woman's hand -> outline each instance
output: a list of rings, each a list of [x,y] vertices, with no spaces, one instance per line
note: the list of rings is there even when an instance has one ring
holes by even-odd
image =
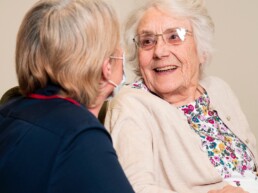
[[[212,190],[207,193],[247,193],[249,192],[242,190],[244,189],[240,187],[230,186],[232,185],[228,185],[219,190]]]

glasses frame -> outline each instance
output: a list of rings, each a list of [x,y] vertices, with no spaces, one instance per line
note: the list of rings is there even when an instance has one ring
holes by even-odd
[[[122,56],[109,56],[110,59],[121,60],[122,60],[122,71],[123,75],[122,76],[122,80],[121,82],[125,82],[126,77],[125,72],[125,51],[124,53],[123,51]],[[111,80],[109,80],[107,81],[115,87],[118,87],[121,83],[119,85],[118,85]],[[123,84],[125,83],[122,83]]]
[[[135,35],[134,39],[133,37],[133,42],[135,43],[136,47],[141,48],[144,50],[149,50],[155,47],[158,41],[158,37],[161,36],[162,36],[163,41],[167,44],[172,45],[179,45],[177,44],[169,43],[163,35],[167,33],[168,30],[172,31],[173,30],[178,33],[178,31],[182,31],[183,29],[184,33],[184,34],[179,35],[179,37],[181,41],[181,43],[185,41],[186,38],[184,38],[188,35],[192,35],[192,31],[189,30],[185,28],[181,27],[174,27],[176,28],[171,28],[166,30],[162,33],[160,34],[148,33],[144,33]],[[154,40],[154,44],[151,46],[147,48],[143,47],[140,43],[140,42],[136,40],[138,36],[139,37],[143,35],[146,35],[144,34],[149,35],[153,35],[155,37]],[[183,36],[183,37],[180,36],[184,35]]]
[[[110,59],[121,60],[122,60],[123,72],[124,74],[125,69],[124,71],[125,67],[125,51],[124,53],[123,51],[122,56],[109,56]]]
[[[117,56],[111,56],[108,58],[113,59],[124,60],[124,56],[121,57]],[[123,53],[123,55],[124,55],[124,54]]]

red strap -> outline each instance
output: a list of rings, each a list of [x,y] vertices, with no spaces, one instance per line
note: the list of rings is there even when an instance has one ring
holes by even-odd
[[[58,95],[53,95],[49,96],[38,94],[33,93],[26,95],[31,98],[46,100],[51,99],[63,99],[68,101],[78,106],[81,106],[79,105],[81,104],[76,101],[70,98],[68,98],[62,97]]]

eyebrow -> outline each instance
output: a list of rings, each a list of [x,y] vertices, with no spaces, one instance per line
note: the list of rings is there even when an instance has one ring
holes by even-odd
[[[148,34],[155,34],[153,31],[143,30],[139,33],[139,35]]]
[[[158,34],[153,32],[154,31],[145,30],[143,30],[138,34],[141,35],[148,34],[146,35],[151,34]],[[162,33],[169,31],[176,31],[174,30],[181,27],[175,27],[173,28],[168,28],[164,31]]]

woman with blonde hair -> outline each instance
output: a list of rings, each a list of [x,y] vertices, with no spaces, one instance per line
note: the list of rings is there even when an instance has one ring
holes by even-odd
[[[119,23],[113,9],[106,3],[100,0],[41,0],[30,9],[23,20],[18,33],[16,48],[16,69],[21,97],[16,97],[0,107],[0,192],[5,193],[87,193],[134,193],[120,166],[109,135],[97,118],[100,109],[105,100],[111,95],[115,87],[123,80],[123,54],[119,44]]]

